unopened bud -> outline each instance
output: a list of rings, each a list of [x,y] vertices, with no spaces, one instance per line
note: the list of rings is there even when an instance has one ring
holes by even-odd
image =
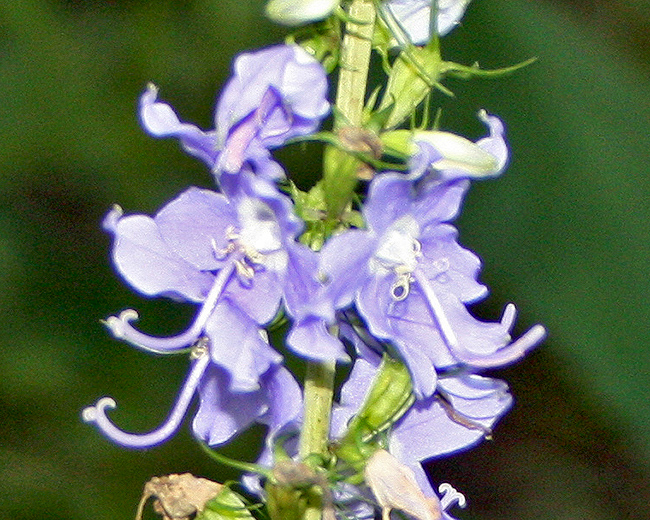
[[[365,481],[372,491],[382,509],[382,520],[389,520],[391,509],[396,509],[404,512],[419,520],[441,520],[441,511],[439,501],[434,498],[427,498],[418,485],[413,471],[408,467],[400,462],[387,451],[379,449],[368,460],[364,472]]]
[[[328,17],[338,5],[339,0],[270,0],[266,6],[266,15],[274,22],[288,26],[297,26],[321,20]]]

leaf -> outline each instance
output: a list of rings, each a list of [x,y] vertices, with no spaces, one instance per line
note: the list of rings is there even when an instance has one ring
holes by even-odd
[[[227,486],[223,486],[218,495],[206,503],[203,511],[196,516],[196,520],[213,520],[252,519],[254,518],[245,503],[242,497]]]

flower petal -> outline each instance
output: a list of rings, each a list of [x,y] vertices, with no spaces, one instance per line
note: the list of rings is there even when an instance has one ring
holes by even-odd
[[[200,270],[214,270],[219,268],[223,263],[219,257],[224,256],[229,243],[228,239],[229,231],[237,226],[237,215],[235,210],[226,198],[221,194],[208,190],[191,187],[163,207],[155,217],[155,221],[165,241],[174,252]]]
[[[455,419],[435,395],[423,400],[417,401],[395,426],[389,438],[390,451],[400,460],[410,465],[435,457],[455,452],[466,448],[480,441],[499,419],[511,406],[512,399],[507,390],[507,385],[502,381],[474,375],[464,375],[454,378],[440,379],[438,384],[441,389],[450,389],[456,393],[451,394],[451,406],[467,420]]]
[[[201,272],[194,266],[176,254],[164,240],[155,221],[146,215],[136,215],[125,217],[115,216],[115,209],[105,220],[112,222],[110,232],[114,233],[113,260],[118,270],[135,289],[146,295],[163,295],[180,296],[190,301],[199,302],[203,300],[209,291],[214,279],[213,274]]]
[[[210,166],[214,164],[219,154],[219,150],[216,145],[216,137],[214,132],[204,132],[194,125],[181,122],[175,112],[168,104],[157,101],[158,88],[150,83],[140,99],[140,119],[145,130],[155,137],[175,137],[179,139],[184,149],[190,154],[202,160]]]
[[[216,307],[206,323],[205,330],[211,341],[210,352],[213,362],[226,369],[230,377],[230,391],[237,392],[249,392],[260,388],[260,377],[273,365],[281,362],[282,356],[270,346],[263,336],[263,332],[251,318],[240,309],[227,300],[222,300]]]

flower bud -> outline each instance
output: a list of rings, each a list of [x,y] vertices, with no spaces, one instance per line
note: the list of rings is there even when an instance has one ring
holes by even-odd
[[[442,516],[439,501],[435,498],[427,498],[417,483],[413,470],[401,463],[392,454],[380,448],[369,458],[364,471],[365,481],[371,489],[382,509],[382,518],[386,520],[390,519],[390,509],[396,509],[404,512],[418,520],[440,520]]]
[[[499,165],[496,157],[473,142],[465,138],[452,133],[441,131],[416,131],[413,135],[413,142],[421,146],[423,143],[431,146],[437,152],[438,156],[430,165],[434,168],[442,171],[447,170],[462,171],[468,178],[480,178],[496,175],[499,171]]]
[[[350,422],[346,433],[339,442],[336,452],[337,456],[353,464],[366,459],[367,455],[364,451],[360,441],[366,441],[392,425],[406,412],[412,403],[412,386],[410,374],[406,366],[400,361],[384,356],[383,360],[360,410]]]
[[[321,20],[328,17],[334,10],[338,6],[339,0],[270,0],[266,6],[266,16],[274,22],[284,25],[291,26],[301,25]]]

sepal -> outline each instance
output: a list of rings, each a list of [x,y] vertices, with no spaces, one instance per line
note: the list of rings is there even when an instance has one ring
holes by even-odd
[[[384,124],[384,128],[389,129],[395,128],[408,118],[425,98],[432,88],[436,88],[447,94],[452,95],[450,91],[443,87],[440,83],[444,63],[437,48],[410,46],[403,49],[391,68],[386,90],[378,110],[382,110],[392,103],[393,109],[390,116]]]
[[[353,464],[367,459],[368,441],[372,439],[395,423],[408,409],[413,401],[411,377],[407,368],[402,362],[384,355],[377,373],[373,380],[371,389],[359,411],[351,420],[345,433],[338,444],[336,451],[337,456]]]
[[[217,496],[207,502],[204,507],[203,511],[196,516],[194,520],[254,520],[254,518],[244,501],[243,497],[231,489],[227,485],[223,485]]]
[[[313,516],[308,514],[308,510],[322,512],[323,520],[334,520],[331,494],[329,490],[329,484],[323,474],[319,473],[306,464],[288,459],[277,462],[272,473],[265,486],[267,497],[267,507],[271,520],[301,520]]]

